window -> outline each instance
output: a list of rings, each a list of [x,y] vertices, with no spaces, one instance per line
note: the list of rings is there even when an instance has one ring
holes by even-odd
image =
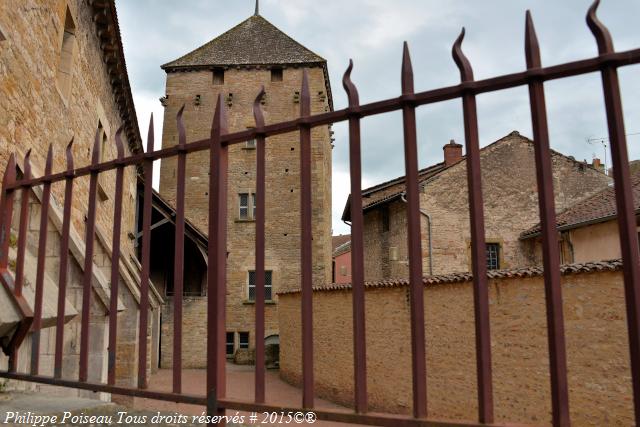
[[[250,220],[255,218],[256,206],[256,199],[255,194],[251,193],[239,193],[239,219],[244,220]],[[250,210],[249,203],[250,198],[253,205]]]
[[[256,278],[255,271],[249,271],[248,296],[248,300],[254,302],[256,295]],[[272,271],[265,271],[265,300],[272,300]]]
[[[76,42],[75,31],[75,25],[68,6],[66,10],[63,37],[58,68],[57,79],[58,87],[65,98],[68,98],[71,92],[71,82],[72,72],[73,54]]]
[[[216,85],[223,85],[224,83],[224,69],[220,68],[215,68],[213,71],[213,84]]]
[[[256,139],[249,139],[251,140],[247,140],[246,143],[245,148],[250,149],[255,149],[256,147]]]
[[[281,82],[283,79],[283,69],[281,68],[272,68],[271,71],[271,82]]]
[[[496,270],[500,269],[500,243],[486,243],[486,250],[487,270]]]
[[[247,193],[242,193],[240,194],[239,195],[239,218],[242,219],[249,219],[248,205],[249,201],[249,194]]]
[[[239,348],[242,349],[248,349],[249,347],[249,332],[239,332]]]
[[[233,332],[226,332],[226,355],[229,356],[233,356],[234,352],[235,342],[235,333]]]
[[[348,275],[347,266],[345,265],[341,265],[340,268],[340,272],[341,276],[346,276]]]
[[[381,212],[382,232],[386,232],[390,230],[390,225],[389,210],[388,206],[384,206],[381,208]]]

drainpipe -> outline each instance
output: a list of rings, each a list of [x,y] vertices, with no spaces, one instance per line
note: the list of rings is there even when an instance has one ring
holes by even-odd
[[[428,236],[429,258],[429,275],[433,275],[433,265],[432,242],[432,219],[430,215],[425,210],[420,209],[420,213],[426,217],[428,222]],[[404,203],[408,203],[406,199],[406,194],[404,191],[401,195],[401,199]]]

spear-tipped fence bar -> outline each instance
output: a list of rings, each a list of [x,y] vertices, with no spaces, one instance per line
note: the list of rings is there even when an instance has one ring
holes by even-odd
[[[183,292],[184,262],[185,207],[186,152],[180,151],[177,157],[176,205],[175,230],[174,275],[174,319],[173,342],[173,393],[181,393],[182,367],[182,314]],[[177,114],[178,144],[180,148],[186,146],[186,131],[184,126],[183,115],[185,106],[183,105]]]
[[[350,103],[346,109],[313,115],[307,69],[302,72],[300,115],[298,119],[266,125],[261,105],[264,87],[252,105],[256,128],[228,134],[225,104],[219,94],[210,137],[187,144],[181,108],[177,117],[178,145],[153,151],[153,118],[150,123],[147,152],[125,156],[119,129],[116,135],[117,158],[100,162],[101,129],[95,136],[91,165],[74,169],[71,142],[67,147],[67,166],[64,172],[52,173],[52,147],[49,151],[43,177],[32,177],[29,151],[24,159],[23,179],[16,179],[15,155],[11,155],[4,174],[0,204],[0,281],[24,317],[11,341],[2,348],[10,355],[9,370],[0,372],[0,377],[207,406],[209,415],[222,415],[225,409],[249,411],[274,411],[265,390],[265,279],[266,163],[267,137],[285,133],[300,134],[300,257],[301,275],[302,411],[314,408],[312,248],[312,128],[342,121],[349,121],[349,154],[351,183],[354,398],[354,411],[315,411],[319,419],[362,424],[400,426],[495,425],[493,396],[489,310],[482,190],[476,100],[478,94],[525,85],[529,88],[542,236],[552,412],[553,426],[570,426],[566,355],[552,173],[543,82],[597,71],[601,73],[613,162],[616,200],[623,267],[636,423],[640,425],[640,267],[634,208],[617,68],[640,62],[640,49],[615,53],[609,32],[596,16],[597,0],[587,13],[587,22],[598,44],[598,57],[543,68],[531,15],[527,13],[525,25],[525,45],[526,71],[483,80],[474,80],[472,68],[461,47],[464,30],[453,45],[452,53],[461,75],[461,84],[415,93],[409,50],[405,43],[402,65],[402,96],[360,106],[357,89],[351,80],[351,61],[342,81]],[[417,106],[461,98],[464,119],[470,220],[476,342],[478,421],[443,421],[428,419],[424,298],[418,171],[418,146],[415,110]],[[367,388],[363,224],[361,174],[360,120],[364,117],[401,109],[403,117],[407,209],[413,388],[413,417],[368,413]],[[256,160],[255,316],[256,346],[255,394],[253,401],[226,399],[226,299],[228,146],[255,138],[257,143]],[[210,150],[208,271],[206,396],[182,394],[181,374],[185,212],[185,177],[187,153]],[[177,156],[174,282],[173,391],[147,391],[147,331],[148,325],[153,161]],[[125,167],[142,164],[145,174],[144,193],[138,372],[138,387],[116,387],[117,309],[123,184]],[[97,187],[99,174],[112,169],[116,172],[109,318],[108,377],[106,385],[88,380],[88,355]],[[65,304],[74,179],[89,175],[89,186],[82,303],[79,381],[62,378]],[[61,239],[54,377],[39,375],[39,331],[41,327],[49,199],[53,182],[66,181]],[[34,314],[22,296],[29,213],[29,198],[32,187],[43,185]],[[22,189],[16,254],[15,281],[9,271],[9,244],[15,191]],[[16,373],[18,349],[33,321],[34,341],[30,373]]]
[[[256,224],[255,253],[255,337],[264,337],[265,331],[265,226],[266,166],[265,137],[259,133],[256,138],[256,213],[255,218]],[[265,403],[265,344],[263,339],[255,338],[255,403]],[[253,103],[253,111],[257,130],[264,128],[265,121],[261,105],[265,92],[264,85]]]

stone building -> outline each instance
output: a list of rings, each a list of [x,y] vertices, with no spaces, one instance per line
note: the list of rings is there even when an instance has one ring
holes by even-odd
[[[162,147],[166,148],[177,144],[176,114],[183,105],[187,142],[209,138],[217,97],[222,94],[228,114],[229,132],[246,130],[255,126],[252,105],[262,85],[266,91],[262,104],[267,124],[299,118],[302,75],[304,67],[308,70],[313,115],[332,110],[332,98],[326,60],[296,42],[269,22],[256,11],[254,15],[195,50],[162,66],[166,73],[166,94],[161,100],[165,108]],[[299,134],[295,132],[268,138],[266,149],[266,294],[266,337],[254,337],[254,273],[255,253],[254,196],[256,185],[256,160],[255,141],[234,145],[229,148],[228,205],[227,341],[228,355],[232,356],[238,348],[250,350],[258,338],[277,342],[277,291],[298,287],[300,279],[300,185]],[[325,283],[331,279],[331,144],[330,127],[324,126],[312,129],[313,277],[314,283]],[[204,151],[188,155],[186,173],[186,216],[199,230],[208,231],[209,201],[209,153]],[[195,299],[183,312],[184,329],[188,330],[195,345],[184,348],[184,367],[201,367],[205,365],[206,321],[206,298]],[[176,158],[161,161],[160,193],[170,204],[175,202],[176,178]],[[163,343],[171,347],[173,319],[170,314],[163,316]],[[168,304],[172,305],[172,298],[167,296]]]
[[[99,130],[101,161],[112,160],[117,155],[113,135],[122,125],[126,156],[141,150],[141,140],[127,75],[114,1],[54,0],[45,2],[14,0],[0,1],[0,164],[3,171],[12,152],[17,156],[18,176],[24,172],[23,158],[30,149],[33,175],[42,176],[49,143],[53,149],[53,173],[66,169],[64,151],[70,140],[74,140],[72,150],[76,168],[90,164],[95,134]],[[132,167],[125,169],[120,266],[117,363],[117,384],[133,386],[137,373],[138,314],[140,270],[130,233],[134,231],[136,195],[136,169]],[[114,209],[114,170],[100,175],[98,190],[90,338],[89,381],[106,381],[107,359],[108,319],[105,315],[109,305],[112,233]],[[69,269],[63,367],[63,378],[77,379],[80,339],[79,314],[81,310],[85,225],[88,203],[89,177],[75,179],[71,220]],[[49,211],[46,255],[44,325],[40,347],[41,375],[52,375],[55,327],[56,312],[64,183],[54,183]],[[27,252],[25,267],[25,296],[32,309],[42,196],[42,187],[35,187],[30,194]],[[17,315],[10,295],[0,286],[0,300],[4,308],[0,316],[3,347],[22,319]],[[12,227],[9,280],[15,280],[16,242],[20,204],[16,199]],[[152,343],[157,343],[160,297],[152,286],[150,325]],[[29,336],[20,348],[19,370],[27,371],[31,341]],[[91,392],[64,389],[66,393],[92,396]],[[6,356],[0,355],[0,369],[6,369]],[[150,345],[152,360],[157,346]]]
[[[481,149],[481,161],[488,269],[503,269],[537,265],[536,257],[531,247],[520,239],[520,234],[539,221],[533,142],[516,131]],[[423,272],[426,276],[471,271],[470,239],[466,165],[461,145],[452,142],[444,146],[444,162],[420,170],[420,194]],[[406,205],[404,176],[363,190],[365,266],[365,279],[370,281],[408,276]],[[607,186],[611,179],[600,170],[552,150],[552,158],[556,209],[560,211]],[[343,220],[350,220],[350,204],[348,200],[343,215]]]
[[[562,261],[570,263],[581,263],[595,261],[617,259],[621,257],[621,253],[618,224],[616,217],[617,211],[614,186],[609,186],[593,195],[576,203],[557,215],[557,227],[560,234],[560,244]],[[542,254],[540,233],[542,227],[539,223],[522,233],[520,237],[524,244],[529,245],[537,260],[541,260]],[[632,176],[632,186],[635,205],[636,217],[640,216],[640,172],[635,172]]]
[[[333,236],[332,240],[333,244],[332,261],[332,283],[351,283],[351,246],[350,235],[340,235],[338,236]]]

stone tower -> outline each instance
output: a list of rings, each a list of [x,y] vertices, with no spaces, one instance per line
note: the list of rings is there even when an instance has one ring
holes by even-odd
[[[299,94],[304,68],[308,69],[313,114],[332,110],[332,100],[326,60],[299,44],[256,12],[254,15],[197,49],[161,67],[167,72],[166,95],[162,100],[165,109],[162,148],[177,144],[176,113],[185,104],[184,118],[188,142],[209,137],[217,96],[222,93],[227,108],[229,132],[241,131],[255,126],[251,105],[263,84],[266,92],[263,102],[266,124],[290,120],[300,116]],[[266,253],[267,286],[272,283],[271,298],[266,307],[266,337],[277,336],[277,291],[300,288],[300,209],[299,132],[268,138],[266,148]],[[230,146],[229,155],[227,325],[228,341],[234,343],[230,349],[253,347],[255,342],[254,331],[253,283],[255,230],[253,200],[256,184],[256,158],[255,141]],[[323,126],[312,129],[313,241],[314,286],[331,280],[331,141],[329,126]],[[204,151],[188,155],[186,179],[186,214],[188,219],[205,233],[208,229],[209,153]],[[184,304],[184,327],[196,334],[194,358],[204,357],[206,326],[203,315],[206,311],[204,298]],[[175,200],[176,178],[176,162],[174,158],[161,161],[160,194],[172,204]],[[185,354],[185,366],[199,366],[199,362]],[[171,324],[172,306],[170,301],[163,319]],[[171,340],[171,327],[163,325],[167,341]]]

